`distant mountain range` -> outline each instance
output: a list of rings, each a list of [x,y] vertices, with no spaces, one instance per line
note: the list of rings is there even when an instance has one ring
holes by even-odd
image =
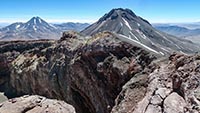
[[[187,23],[177,24],[178,26],[185,27],[189,29],[200,29],[200,22],[195,22],[191,23]]]
[[[177,25],[158,24],[153,26],[155,27],[155,28],[161,31],[175,36],[186,39],[193,41],[195,43],[200,43],[200,28],[192,29],[191,29]]]
[[[45,21],[39,17],[32,17],[28,22],[24,23],[20,22],[14,23],[8,26],[1,28],[0,29],[0,40],[27,40],[44,39],[56,39],[60,38],[63,31],[73,30],[78,31],[82,30],[88,26],[90,24],[84,23],[72,23],[54,24],[50,24]]]
[[[200,29],[200,22],[191,22],[185,23],[187,22],[183,23],[153,23],[152,25],[156,27],[157,26],[161,26],[165,27],[170,26],[174,26],[183,27],[189,29]]]
[[[187,53],[198,51],[199,51],[199,46],[196,45],[190,41],[182,39],[176,37],[159,31],[152,27],[152,25],[146,20],[134,14],[131,10],[119,8],[120,9],[114,9],[110,11],[110,12],[106,14],[95,23],[91,25],[81,32],[86,35],[93,35],[99,32],[108,31],[110,31],[117,35],[119,38],[123,40],[143,48],[156,54],[161,55],[169,54],[174,51],[177,51]]]
[[[90,25],[91,24],[85,23],[79,23],[67,22],[69,23],[56,24],[52,24],[60,30],[63,31],[72,30],[76,31],[80,31],[84,29]]]
[[[200,29],[189,29],[184,27],[178,26],[155,26],[155,28],[162,31],[176,36],[181,37],[185,37],[189,36],[198,35],[200,34]]]

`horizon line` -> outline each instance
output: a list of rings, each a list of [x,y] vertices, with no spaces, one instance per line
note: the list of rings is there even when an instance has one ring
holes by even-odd
[[[96,22],[100,19],[62,19],[64,18],[60,19],[44,19],[38,16],[33,16],[32,18],[26,19],[12,19],[14,18],[10,19],[0,19],[0,24],[11,24],[19,22],[25,23],[27,22],[34,17],[38,17],[49,23],[58,24],[63,23],[67,23],[71,22],[76,23],[87,23],[91,24]],[[164,20],[148,20],[148,19],[146,20],[152,24],[174,24],[181,23],[179,24],[184,23],[196,23],[200,22],[200,21],[196,20],[181,21],[175,20],[176,21]]]

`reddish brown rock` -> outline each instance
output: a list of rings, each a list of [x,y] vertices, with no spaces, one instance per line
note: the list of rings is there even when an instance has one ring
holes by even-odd
[[[191,56],[178,54],[174,54],[170,56],[170,60],[167,64],[163,62],[158,62],[160,68],[157,68],[154,72],[149,74],[147,82],[148,86],[142,88],[145,90],[137,91],[138,87],[131,87],[128,85],[124,85],[119,98],[116,99],[116,103],[112,110],[112,113],[196,113],[200,112],[199,106],[200,107],[199,93],[200,85],[199,87],[200,73],[200,55],[195,55]],[[127,84],[134,84],[141,82],[132,81],[137,79],[133,77]],[[135,99],[141,99],[139,101],[135,101]],[[141,98],[138,96],[142,96]]]

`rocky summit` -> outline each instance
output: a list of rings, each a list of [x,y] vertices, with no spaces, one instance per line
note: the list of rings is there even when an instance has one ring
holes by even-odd
[[[147,113],[196,113],[200,112],[200,88],[199,84],[200,78],[200,55],[196,53],[192,55],[181,53],[178,50],[169,56],[155,53],[160,52],[140,43],[133,41],[125,36],[115,32],[109,31],[104,31],[92,34],[90,37],[84,34],[72,31],[68,31],[63,33],[62,37],[58,40],[41,40],[19,41],[0,41],[0,92],[3,92],[10,99],[0,105],[0,113],[6,113],[14,111],[14,113],[39,112],[43,113],[48,112],[52,113],[56,112],[63,113]],[[125,15],[124,18],[132,20],[137,17],[132,11],[128,10],[119,9],[113,10],[103,18],[103,21],[114,14],[118,14],[110,19],[116,19],[119,15],[124,15],[122,11],[126,11],[131,17]],[[143,24],[150,26],[148,22],[140,18]]]

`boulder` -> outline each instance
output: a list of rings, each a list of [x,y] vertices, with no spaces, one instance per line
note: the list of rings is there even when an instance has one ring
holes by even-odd
[[[3,113],[76,113],[74,107],[68,104],[63,101],[59,101],[54,99],[48,99],[44,97],[36,95],[28,96],[30,95],[26,95],[21,97],[10,99],[7,101],[0,104],[0,112]]]
[[[181,96],[176,93],[173,93],[169,95],[164,101],[164,112],[167,113],[184,113],[184,110],[186,106],[187,105],[185,101]]]

